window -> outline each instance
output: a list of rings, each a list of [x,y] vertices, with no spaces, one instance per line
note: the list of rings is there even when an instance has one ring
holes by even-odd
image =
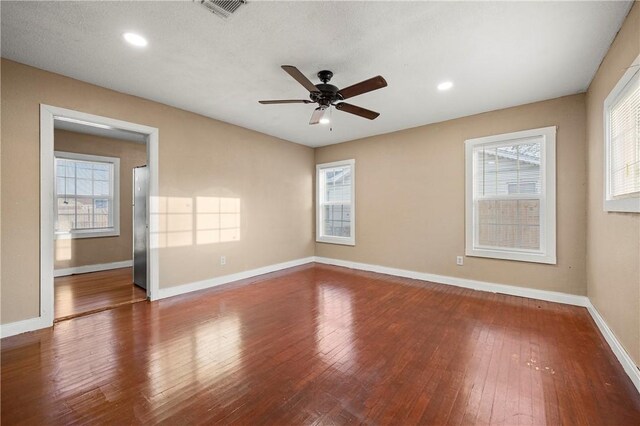
[[[466,255],[471,256],[556,264],[555,228],[555,126],[531,130],[467,140],[465,144],[466,154]]]
[[[355,184],[354,180],[355,170],[355,159],[331,163],[316,165],[316,179],[317,207],[316,216],[317,220],[316,235],[316,241],[330,243],[350,245],[355,245]]]
[[[521,193],[537,193],[536,182],[527,182],[521,181],[519,182],[512,182],[508,183],[508,194]]]
[[[119,235],[119,212],[118,208],[119,186],[119,159],[117,158],[62,152],[55,152],[55,232],[57,238],[81,238]]]
[[[632,65],[615,87],[605,101],[604,107],[605,139],[605,188],[604,211],[630,212],[640,212],[640,71],[637,65]],[[636,59],[635,64],[640,63],[640,56]]]

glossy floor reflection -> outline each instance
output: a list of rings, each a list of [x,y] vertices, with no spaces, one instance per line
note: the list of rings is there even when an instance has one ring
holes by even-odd
[[[55,296],[54,303],[55,312],[54,319],[61,320],[114,307],[119,305],[141,301],[146,299],[146,291],[133,284],[132,267],[65,276],[55,278],[54,291]]]
[[[59,323],[53,328],[2,340],[1,424],[67,424],[71,423],[146,424],[311,424],[448,424],[498,423],[503,424],[640,424],[640,398],[595,327],[585,309],[326,266],[308,265],[228,286],[151,303],[143,302]]]

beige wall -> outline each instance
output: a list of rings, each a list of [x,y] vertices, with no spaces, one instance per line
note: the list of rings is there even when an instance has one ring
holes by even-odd
[[[68,239],[56,240],[54,247],[54,268],[59,269],[80,266],[132,260],[132,168],[146,164],[146,148],[144,144],[61,130],[56,130],[54,137],[54,148],[58,151],[114,157],[120,158],[119,199],[120,236],[111,237]]]
[[[317,243],[315,255],[443,275],[582,295],[586,294],[585,261],[586,198],[585,109],[585,94],[572,96],[491,112],[316,149],[316,164],[351,158],[356,159],[356,247]],[[482,258],[466,257],[464,266],[456,266],[456,256],[465,253],[465,182],[465,164],[464,143],[465,139],[557,125],[557,265],[549,265]]]
[[[587,268],[588,296],[636,363],[640,366],[640,213],[608,213],[603,211],[604,147],[603,112],[603,102],[630,65],[640,52],[640,4],[636,2],[607,54],[590,86],[587,94],[588,186]]]
[[[312,222],[313,149],[147,100],[127,95],[3,59],[1,65],[2,162],[1,167],[1,258],[1,322],[6,323],[36,317],[39,308],[39,104],[43,103],[159,128],[159,188],[161,197],[167,197],[183,216],[191,218],[191,224],[178,220],[183,237],[178,242],[160,250],[160,286],[164,288],[313,255]],[[231,242],[197,244],[196,197],[240,199],[240,240]],[[227,255],[227,265],[219,266],[220,255]],[[175,227],[169,219],[166,229]],[[191,239],[184,237],[190,231]]]
[[[586,94],[579,94],[321,148],[314,150],[157,103],[133,97],[2,59],[1,235],[1,323],[37,317],[39,290],[39,122],[39,102],[152,126],[160,128],[160,192],[167,205],[164,221],[165,243],[160,253],[161,288],[313,255],[363,262],[431,273],[576,294],[587,294],[636,362],[640,362],[640,215],[602,212],[602,101],[640,50],[640,6],[636,3]],[[464,139],[553,125],[558,126],[557,141],[557,266],[468,257],[462,267],[455,266],[455,256],[464,254]],[[357,246],[351,247],[313,243],[313,164],[348,158],[356,158]],[[198,200],[222,197],[240,200],[240,241],[198,244]],[[219,267],[219,255],[227,255],[227,266]]]

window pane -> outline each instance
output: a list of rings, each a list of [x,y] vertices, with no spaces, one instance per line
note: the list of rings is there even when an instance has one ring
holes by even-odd
[[[91,163],[83,162],[76,162],[76,170],[77,178],[82,179],[92,179],[92,167]]]
[[[56,230],[90,229],[95,228],[105,228],[113,226],[113,205],[110,197],[114,192],[114,184],[113,180],[114,164],[101,161],[80,160],[56,157],[56,192],[58,196],[58,218],[56,218]],[[105,198],[92,198],[101,196]]]
[[[63,197],[59,197],[57,200],[57,208],[58,216],[56,219],[55,230],[64,232],[69,231],[73,229],[75,224],[75,199],[66,199]]]
[[[93,178],[96,180],[108,181],[109,179],[109,172],[108,168],[105,170],[100,169],[98,170],[94,170],[93,174]],[[103,168],[105,167],[101,166],[99,167]]]
[[[94,202],[94,210],[96,214],[108,214],[109,212],[109,200],[107,199],[95,199]]]
[[[331,205],[329,206],[324,206],[323,228],[325,236],[350,237],[351,235],[351,205]]]
[[[78,214],[77,217],[77,221],[74,229],[91,229],[92,225],[91,216],[87,214]]]
[[[530,144],[521,144],[517,146],[518,150],[518,178],[519,188],[518,193],[540,193],[541,175],[540,165],[541,163],[541,143],[532,143]]]
[[[65,179],[61,177],[57,177],[56,180],[56,194],[64,194],[66,193],[65,186]]]
[[[354,243],[352,224],[353,215],[352,200],[353,184],[354,178],[353,173],[354,169],[352,160],[348,160],[329,167],[321,165],[317,174],[319,192],[318,196],[317,213],[321,219],[317,230],[319,241],[323,237],[337,237],[342,238],[340,242],[344,241],[350,244]],[[330,238],[324,241],[332,242]]]
[[[529,200],[479,200],[477,206],[478,244],[482,246],[534,250],[540,250],[540,202],[536,199]]]
[[[75,199],[72,198],[58,197],[57,202],[57,208],[58,214],[64,214],[75,215]]]
[[[76,201],[77,221],[76,226],[77,229],[85,229],[93,227],[92,220],[93,212],[93,208],[94,204],[92,199],[82,198],[78,198]]]
[[[56,180],[56,193],[60,195],[66,194],[69,195],[75,195],[75,179],[71,178],[57,177]]]
[[[56,223],[56,231],[61,232],[68,232],[74,228],[74,221],[75,215],[59,214]]]
[[[478,147],[474,151],[474,192],[476,197],[526,193],[540,193],[541,183],[541,170],[540,166],[541,140],[534,140],[530,139],[516,142],[510,145],[493,148]]]
[[[91,180],[82,179],[78,179],[76,180],[77,190],[77,195],[93,195],[92,182]]]
[[[640,192],[640,85],[637,77],[631,80],[609,111],[609,138],[610,165],[609,187],[610,196],[615,197],[626,196]]]
[[[94,199],[94,223],[93,228],[106,228],[112,225],[109,220],[110,210],[110,199]]]
[[[324,176],[325,180],[325,191],[324,198],[326,202],[341,201],[350,201],[351,197],[351,167],[347,166],[343,167],[338,167],[325,170]]]
[[[99,196],[103,195],[106,196],[110,195],[110,186],[109,182],[103,181],[94,181],[93,184],[94,185],[93,190],[93,195]]]

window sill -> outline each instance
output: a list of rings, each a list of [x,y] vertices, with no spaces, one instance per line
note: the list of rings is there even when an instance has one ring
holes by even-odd
[[[557,264],[556,256],[551,256],[543,254],[528,253],[522,252],[511,252],[498,250],[476,249],[472,249],[470,250],[466,250],[465,254],[466,256],[475,257],[491,258],[501,260],[508,260],[536,263],[553,264]]]
[[[109,229],[97,231],[97,230],[78,231],[66,232],[55,232],[55,239],[76,239],[89,238],[112,237],[116,237],[120,235],[119,230],[113,228],[109,228]]]
[[[636,197],[629,197],[631,198],[626,198],[610,200],[604,200],[604,212],[617,212],[636,213],[640,213],[640,198]]]
[[[316,242],[321,243],[333,244],[342,245],[355,246],[355,239],[353,238],[337,237],[320,237],[316,239]]]

